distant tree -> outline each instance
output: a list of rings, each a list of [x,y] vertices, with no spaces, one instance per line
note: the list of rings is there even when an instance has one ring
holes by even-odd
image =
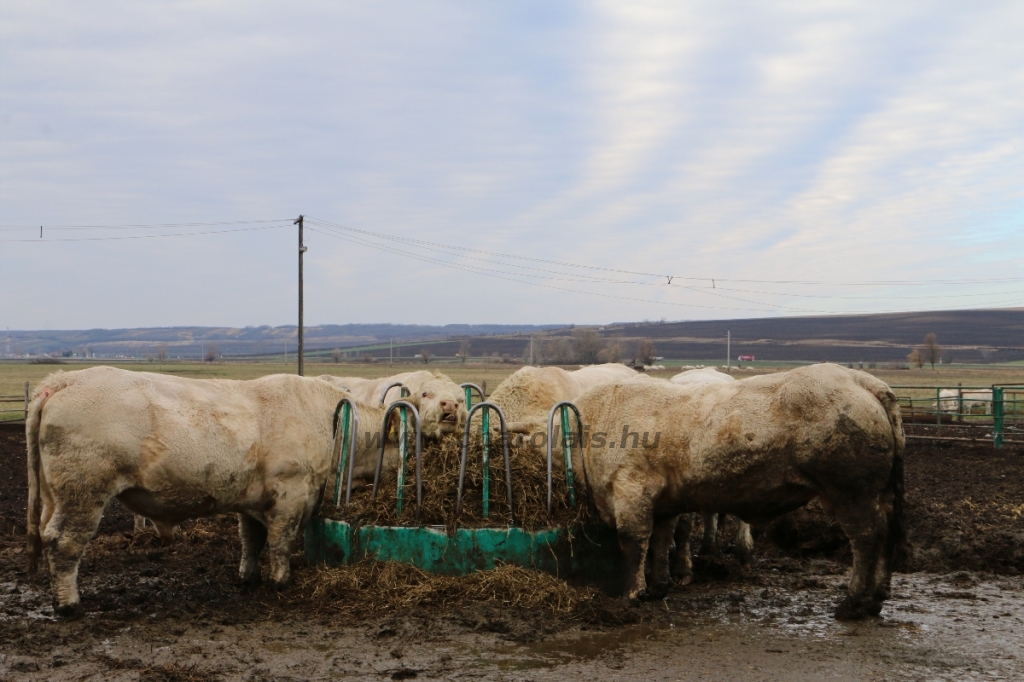
[[[935,365],[941,359],[942,350],[937,341],[936,333],[928,333],[925,337],[921,350],[921,354],[923,358],[924,362],[928,362],[933,370]]]
[[[458,356],[461,360],[464,364],[467,360],[470,352],[470,341],[467,339],[465,339],[460,342]]]
[[[599,356],[604,346],[604,340],[598,332],[591,328],[580,328],[575,330],[574,329],[572,345],[576,361],[581,364],[594,364],[599,362]]]
[[[913,365],[919,368],[923,367],[924,361],[922,357],[921,353],[918,349],[914,349],[907,357],[908,362]]]
[[[599,362],[610,363],[617,363],[621,361],[622,353],[621,345],[617,342],[615,342],[605,347],[598,355]]]
[[[424,364],[428,364],[431,360],[433,358],[433,354],[428,350],[424,350],[419,354],[421,360]]]
[[[334,363],[340,363],[343,357],[343,353],[341,350],[336,348],[331,352],[331,357]]]
[[[218,358],[219,354],[219,349],[217,343],[208,343],[205,347],[204,361],[209,362],[214,362]]]
[[[156,359],[162,362],[167,360],[168,356],[168,349],[166,343],[161,343],[157,345],[156,355]]]
[[[545,362],[551,364],[568,364],[572,362],[573,349],[569,339],[562,337],[555,337],[544,344],[543,357]]]
[[[654,343],[651,339],[643,339],[638,342],[635,355],[635,361],[639,364],[649,365],[653,364],[656,351]]]

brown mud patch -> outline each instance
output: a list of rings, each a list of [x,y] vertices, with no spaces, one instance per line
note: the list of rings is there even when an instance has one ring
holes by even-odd
[[[898,576],[882,619],[854,627],[834,623],[830,615],[844,590],[846,543],[818,510],[802,510],[761,530],[752,567],[740,567],[731,556],[698,558],[695,584],[673,589],[667,600],[627,609],[595,590],[574,588],[546,575],[509,567],[464,578],[438,578],[405,566],[370,564],[338,569],[307,566],[298,553],[293,559],[294,585],[283,592],[243,589],[236,578],[240,547],[235,519],[226,516],[183,524],[177,541],[163,546],[152,532],[132,535],[132,515],[113,502],[82,562],[80,577],[84,614],[67,622],[53,618],[48,586],[24,575],[25,449],[23,433],[5,430],[0,431],[0,677],[39,679],[67,677],[166,680],[318,678],[397,679],[454,677],[476,669],[481,679],[564,679],[565,675],[623,679],[651,674],[652,667],[681,678],[732,679],[806,679],[830,671],[838,679],[883,678],[892,665],[926,679],[943,679],[986,667],[1012,674],[1020,668],[1006,656],[1024,658],[1019,645],[1024,588],[1020,578],[999,578],[972,571],[1012,574],[1021,570],[1019,533],[1021,454],[988,448],[912,446],[907,454],[907,490],[912,570],[958,571],[946,576]],[[928,639],[940,631],[951,639]]]

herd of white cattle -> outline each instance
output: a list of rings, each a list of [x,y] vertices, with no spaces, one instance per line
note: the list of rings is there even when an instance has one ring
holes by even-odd
[[[654,379],[617,363],[570,370],[524,366],[500,384],[489,399],[503,410],[511,432],[529,434],[546,431],[548,413],[557,402],[573,401],[582,415],[587,437],[570,454],[578,482],[604,522],[616,530],[626,561],[624,596],[631,601],[663,595],[674,579],[687,583],[692,575],[689,539],[695,513],[706,514],[705,529],[714,528],[718,514],[730,513],[742,520],[735,550],[742,561],[749,558],[752,545],[748,523],[772,519],[817,498],[850,538],[854,562],[847,595],[836,614],[850,619],[878,613],[888,595],[894,558],[903,540],[903,432],[897,400],[886,384],[865,373],[826,363],[738,381],[711,368],[689,370],[668,380]],[[258,554],[268,546],[270,584],[283,588],[290,579],[289,555],[305,524],[316,510],[335,465],[332,416],[341,398],[353,400],[364,431],[375,431],[377,438],[356,438],[354,479],[372,481],[381,439],[386,443],[385,468],[398,467],[397,428],[383,423],[386,406],[402,398],[397,382],[408,388],[428,439],[464,431],[467,412],[462,388],[439,372],[418,371],[375,380],[354,377],[273,375],[249,381],[191,379],[105,367],[50,374],[35,390],[27,420],[29,491],[27,535],[30,574],[37,571],[40,555],[48,562],[56,612],[68,615],[80,606],[77,579],[79,560],[113,497],[137,515],[150,519],[165,538],[184,520],[224,513],[238,515],[242,547],[239,572],[242,582],[259,582]],[[714,531],[705,535],[706,551],[714,550]]]

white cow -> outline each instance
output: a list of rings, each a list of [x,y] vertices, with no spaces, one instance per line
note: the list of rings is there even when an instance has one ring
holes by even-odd
[[[549,412],[554,405],[563,401],[574,401],[590,389],[613,382],[633,380],[645,376],[618,362],[599,365],[587,366],[574,371],[569,371],[556,367],[544,367],[524,366],[500,383],[488,400],[501,408],[508,422],[509,432],[528,434],[546,433]]]
[[[423,436],[430,439],[438,439],[445,434],[462,432],[466,418],[465,397],[461,387],[441,372],[420,371],[402,373],[378,379],[367,379],[355,377],[339,377],[323,374],[319,378],[350,391],[354,399],[361,403],[379,405],[383,396],[388,405],[401,399],[401,387],[395,387],[388,390],[384,397],[385,387],[398,381],[409,389],[410,395],[405,399],[416,406],[421,418]]]
[[[682,386],[704,386],[712,384],[733,383],[737,381],[733,376],[721,373],[712,367],[697,369],[691,369],[675,375],[669,380],[674,384]],[[725,515],[713,512],[703,512],[702,517],[704,532],[701,547],[702,556],[721,554],[718,536],[718,527]],[[749,524],[738,518],[738,526],[735,538],[735,555],[741,563],[749,563],[753,549],[753,540]],[[688,546],[677,547],[676,557],[679,562],[678,570],[681,582],[685,584],[692,581],[692,560]],[[694,520],[692,514],[681,515],[679,523],[692,525]],[[686,535],[687,543],[690,535]]]
[[[582,479],[602,519],[616,530],[626,561],[624,596],[631,601],[662,594],[670,583],[669,555],[677,514],[713,509],[732,513],[745,520],[770,519],[800,507],[816,497],[834,515],[852,543],[853,563],[847,596],[835,615],[851,619],[878,614],[889,592],[894,559],[904,539],[903,514],[904,497],[903,454],[905,443],[898,401],[887,385],[870,375],[826,363],[735,382],[690,388],[663,383],[628,382],[590,390],[576,402],[593,433],[580,452],[574,452],[574,468],[584,472]],[[649,546],[653,557],[651,588],[648,592],[644,566]]]
[[[35,390],[26,422],[29,485],[27,531],[29,573],[35,573],[41,553],[47,558],[57,614],[69,614],[80,605],[77,583],[78,563],[109,502],[115,497],[131,511],[169,528],[188,519],[224,513],[238,513],[243,552],[239,572],[242,581],[259,581],[257,558],[264,544],[269,544],[270,580],[275,587],[286,585],[290,576],[289,558],[294,541],[319,502],[332,466],[332,416],[338,401],[348,394],[321,380],[288,375],[273,375],[251,381],[201,380],[96,366],[90,369],[49,375]],[[355,475],[363,479],[373,475],[380,439],[376,448],[364,443],[355,456]],[[380,429],[381,408],[359,408],[367,430]],[[386,457],[388,467],[397,466],[396,448],[390,447]]]
[[[941,389],[939,393],[939,409],[944,412],[971,414],[992,414],[992,389]],[[961,396],[963,401],[961,411]]]

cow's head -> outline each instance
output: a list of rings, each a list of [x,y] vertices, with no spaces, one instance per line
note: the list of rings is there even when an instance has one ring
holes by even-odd
[[[423,436],[430,438],[440,438],[443,434],[460,433],[464,427],[467,414],[463,389],[444,375],[436,375],[418,385],[415,392],[410,396],[410,402],[416,405],[421,417]]]

